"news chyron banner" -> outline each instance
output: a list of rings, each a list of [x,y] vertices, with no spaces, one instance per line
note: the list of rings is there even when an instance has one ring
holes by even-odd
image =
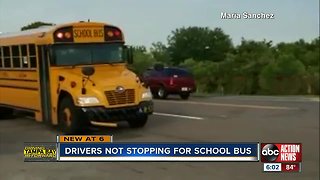
[[[265,163],[264,164],[263,167],[263,171],[266,172],[301,172],[302,166],[302,144],[300,143],[262,143],[261,146],[261,162]]]
[[[258,161],[258,155],[257,144],[246,143],[238,144],[221,144],[203,143],[199,144],[189,143],[116,143],[111,143],[107,144],[103,143],[97,144],[82,143],[84,144],[74,143],[70,144],[62,143],[61,142],[60,147],[59,161]]]
[[[164,161],[185,161],[189,162],[194,161],[212,161],[249,162],[263,162],[263,172],[301,172],[302,154],[302,143],[261,143],[256,142],[236,143],[159,143],[135,143],[113,142],[113,136],[97,136],[57,136],[56,142],[48,143],[25,143],[24,156],[26,162],[35,161],[39,161],[43,162],[48,161],[62,162],[71,161],[104,161],[108,162],[125,161],[155,161],[159,162]]]
[[[259,162],[259,143],[178,143],[121,143],[113,142],[113,136],[57,136],[57,141],[53,143],[25,143],[24,156],[25,154],[25,161],[96,161],[178,161],[234,161]]]

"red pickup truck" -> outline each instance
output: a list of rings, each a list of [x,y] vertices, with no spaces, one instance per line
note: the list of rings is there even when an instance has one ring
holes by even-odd
[[[170,94],[179,94],[182,99],[188,99],[190,95],[190,93],[192,93],[196,91],[196,86],[195,81],[192,75],[186,70],[181,68],[171,67],[159,67],[161,68],[154,66],[156,67],[152,69],[148,69],[142,76],[142,79],[146,85],[150,87],[152,93],[155,98],[159,98],[164,99]]]

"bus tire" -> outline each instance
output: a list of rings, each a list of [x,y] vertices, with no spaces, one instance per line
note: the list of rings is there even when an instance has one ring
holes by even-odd
[[[13,118],[13,109],[4,107],[0,107],[0,119],[8,119]]]
[[[59,125],[59,129],[66,134],[85,134],[87,131],[89,126],[88,125],[88,119],[83,111],[79,108],[74,105],[73,101],[70,97],[66,97],[61,100],[61,101],[59,105],[58,116]]]
[[[141,128],[145,126],[147,122],[148,118],[148,115],[142,115],[138,116],[136,118],[130,119],[128,121],[130,127],[133,128]]]

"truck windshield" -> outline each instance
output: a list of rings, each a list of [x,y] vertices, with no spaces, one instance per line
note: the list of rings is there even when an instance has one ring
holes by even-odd
[[[53,64],[59,66],[78,65],[99,64],[103,64],[124,63],[123,52],[123,44],[118,43],[116,44],[99,43],[95,44],[66,44],[54,45],[52,49],[53,60]]]

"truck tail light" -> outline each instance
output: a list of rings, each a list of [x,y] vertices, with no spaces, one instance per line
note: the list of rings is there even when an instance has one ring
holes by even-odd
[[[170,85],[173,85],[174,84],[173,79],[173,77],[170,77]]]

